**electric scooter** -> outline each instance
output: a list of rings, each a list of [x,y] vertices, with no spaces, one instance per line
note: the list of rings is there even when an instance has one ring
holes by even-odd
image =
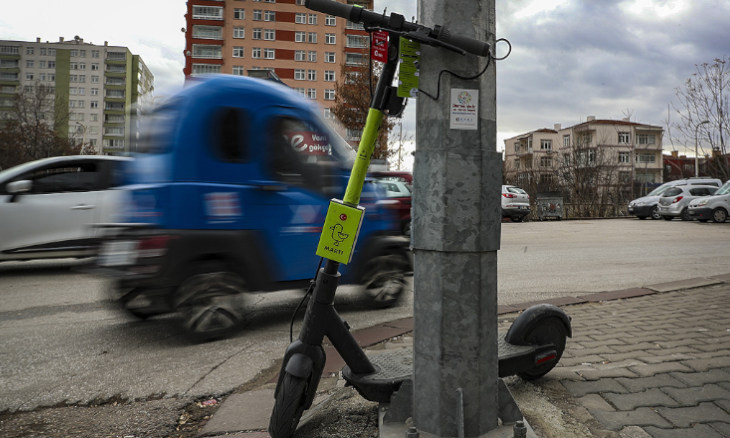
[[[402,112],[404,97],[399,97],[396,88],[391,85],[399,62],[399,38],[448,49],[463,55],[467,53],[491,58],[489,43],[451,34],[442,26],[432,28],[405,21],[403,16],[395,13],[385,16],[360,7],[329,0],[306,0],[306,8],[363,24],[367,30],[383,30],[388,32],[387,58],[373,97],[344,199],[331,201],[317,251],[326,261],[315,277],[312,295],[309,300],[298,339],[291,343],[285,352],[275,391],[275,402],[268,429],[272,438],[291,438],[304,410],[311,408],[326,360],[322,343],[326,335],[346,364],[342,376],[370,401],[386,402],[412,374],[412,355],[399,353],[367,356],[350,333],[348,324],[343,321],[334,308],[334,300],[340,276],[339,267],[341,263],[347,263],[352,254],[362,209],[358,207],[360,196],[379,128],[385,114],[395,116]],[[499,377],[518,375],[526,379],[536,379],[549,372],[558,362],[564,350],[567,336],[572,336],[570,319],[561,309],[547,304],[530,307],[518,317],[504,336],[499,336]]]

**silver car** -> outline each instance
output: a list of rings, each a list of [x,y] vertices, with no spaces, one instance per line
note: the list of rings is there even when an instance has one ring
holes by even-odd
[[[658,213],[664,220],[671,220],[676,217],[680,217],[684,221],[692,220],[688,208],[690,201],[700,197],[713,195],[717,191],[718,187],[712,186],[686,185],[684,186],[677,186],[668,188],[659,199],[657,206]]]
[[[86,156],[64,156],[47,158],[22,164],[0,172],[0,261],[74,257],[79,258],[93,255],[95,247],[95,231],[89,224],[113,221],[123,192],[109,189],[119,183],[121,166],[129,158],[96,155]]]
[[[501,202],[502,218],[509,218],[514,222],[521,222],[530,212],[530,205],[529,194],[524,190],[516,186],[508,185],[502,185]]]

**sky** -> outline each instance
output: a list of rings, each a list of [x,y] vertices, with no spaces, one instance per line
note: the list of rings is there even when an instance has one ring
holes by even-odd
[[[632,121],[666,127],[669,106],[675,99],[675,92],[696,70],[695,65],[730,55],[730,0],[496,0],[496,38],[506,38],[512,43],[512,54],[505,60],[497,63],[497,149],[502,151],[505,138],[543,128],[552,128],[557,122],[565,127],[585,121],[588,115],[608,119],[620,119],[630,116]],[[36,0],[5,3],[0,20],[0,39],[56,41],[62,36],[67,40],[78,36],[91,43],[123,46],[140,55],[155,77],[156,96],[165,97],[183,85],[185,0],[129,0],[109,6],[107,2],[98,0]],[[375,10],[402,13],[406,18],[417,17],[417,0],[375,0]],[[405,131],[415,130],[415,104],[409,104],[403,123]],[[692,156],[693,145],[671,145],[665,137],[665,151],[675,149]]]

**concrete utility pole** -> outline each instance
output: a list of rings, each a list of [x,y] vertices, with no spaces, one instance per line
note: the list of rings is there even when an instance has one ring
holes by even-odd
[[[414,168],[413,243],[415,258],[414,286],[415,292],[414,316],[415,320],[413,413],[415,425],[422,437],[479,437],[497,427],[498,362],[497,355],[497,252],[500,242],[501,214],[500,210],[501,156],[496,150],[496,72],[493,60],[485,74],[475,80],[462,80],[446,73],[441,76],[440,96],[435,101],[420,92],[417,101],[417,145]],[[437,2],[418,0],[419,22],[428,26],[443,24],[453,33],[488,42],[494,47],[495,21],[495,0],[454,0]],[[488,60],[471,55],[465,56],[423,45],[421,51],[420,88],[435,96],[440,71],[447,69],[465,77],[473,76],[482,70]],[[463,105],[475,104],[478,111],[472,119],[462,113]]]

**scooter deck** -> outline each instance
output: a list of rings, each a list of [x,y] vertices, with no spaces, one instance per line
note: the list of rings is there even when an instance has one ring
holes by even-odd
[[[389,402],[392,394],[399,388],[403,381],[411,378],[413,373],[413,348],[405,347],[399,349],[369,352],[368,357],[375,369],[374,373],[361,375],[353,373],[347,365],[343,370],[343,377],[358,390],[361,395],[368,400],[383,403]],[[500,366],[500,378],[504,372],[504,365],[523,358],[535,351],[535,346],[520,346],[507,343],[504,339],[506,333],[498,333],[498,354]]]

